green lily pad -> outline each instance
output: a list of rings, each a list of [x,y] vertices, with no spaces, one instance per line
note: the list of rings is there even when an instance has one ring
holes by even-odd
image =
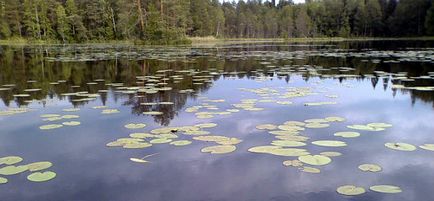
[[[215,146],[211,146],[207,147],[201,149],[201,152],[206,153],[217,154],[221,154],[230,153],[236,150],[236,147],[232,145],[219,145]]]
[[[181,140],[177,141],[174,141],[170,143],[171,145],[180,146],[184,146],[188,145],[192,143],[192,141],[186,140]]]
[[[139,124],[129,123],[131,124],[126,124],[124,127],[128,129],[140,129],[145,127],[146,125],[147,124],[137,123]]]
[[[270,153],[271,151],[272,150],[281,148],[283,147],[275,146],[255,146],[257,147],[252,147],[248,149],[249,152],[256,153]]]
[[[195,125],[196,127],[203,128],[212,128],[217,126],[217,124],[213,123],[201,123],[203,124],[199,124]]]
[[[380,166],[376,164],[361,164],[363,165],[359,165],[358,168],[363,171],[366,172],[380,172],[382,170],[381,166]]]
[[[374,185],[376,186],[372,186],[371,185],[370,190],[381,193],[391,193],[389,194],[397,193],[401,193],[402,191],[400,187],[391,185]]]
[[[71,121],[67,122],[63,122],[62,124],[66,126],[77,126],[81,124],[81,122],[77,121]]]
[[[306,155],[304,156],[299,156],[298,159],[300,161],[307,164],[311,165],[320,166],[330,164],[332,160],[329,157],[320,155]]]
[[[41,162],[37,162],[25,165],[28,167],[28,170],[33,172],[34,171],[38,171],[46,169],[51,167],[52,165],[52,163],[47,161],[43,161]]]
[[[350,196],[354,196],[363,194],[367,191],[362,187],[358,187],[353,185],[344,185],[346,186],[341,186],[337,188],[337,192],[340,194]]]
[[[74,119],[79,118],[79,115],[63,115],[62,118],[65,119]]]
[[[256,128],[256,129],[261,130],[272,130],[277,129],[277,125],[271,124],[259,124],[261,125],[257,125]]]
[[[216,141],[217,144],[224,145],[234,145],[238,144],[242,142],[243,141],[237,138],[230,138],[226,140],[224,140]]]
[[[330,152],[322,152],[319,154],[323,156],[334,157],[340,156],[343,154],[339,152],[332,152],[328,151]]]
[[[286,156],[290,157],[291,156],[295,157],[298,156],[309,155],[309,153],[308,151],[304,149],[292,148],[276,148],[278,149],[273,149],[266,153],[268,153],[273,155],[282,156]]]
[[[172,141],[172,139],[162,138],[156,138],[158,139],[154,139],[149,142],[152,144],[159,144],[168,143]]]
[[[304,126],[307,128],[325,128],[330,126],[329,124],[321,123],[309,123]]]
[[[321,172],[320,169],[312,167],[302,167],[300,170],[304,172],[317,174]]]
[[[61,124],[47,124],[49,125],[45,125],[38,127],[42,130],[44,130],[55,129],[63,127],[63,125]]]
[[[2,168],[0,168],[0,175],[13,175],[21,173],[28,170],[28,167],[26,166],[6,166]]]
[[[345,142],[341,141],[325,140],[320,140],[318,141],[314,141],[311,143],[318,146],[333,147],[340,147],[347,146],[347,144]]]
[[[360,133],[356,132],[338,132],[334,134],[334,136],[346,138],[355,138],[360,136]]]
[[[387,143],[384,145],[388,148],[396,150],[405,151],[415,151],[417,148],[413,145],[405,143]]]
[[[117,109],[105,109],[103,110],[102,110],[101,114],[112,114],[119,113],[121,112]]]
[[[152,145],[152,144],[145,142],[136,142],[134,143],[129,143],[121,145],[122,146],[124,147],[122,148],[131,149],[141,149],[149,147],[153,146]]]
[[[419,146],[419,147],[425,150],[432,151],[434,151],[434,144],[426,144]]]
[[[158,115],[162,115],[163,113],[164,112],[154,111],[150,111],[148,112],[144,112],[141,114],[148,115],[154,115],[154,116]]]
[[[43,182],[51,180],[55,178],[56,177],[56,173],[51,171],[48,171],[44,172],[36,172],[31,174],[27,176],[27,179],[34,182]]]
[[[8,181],[8,179],[3,177],[0,177],[0,184],[6,184]]]
[[[367,126],[377,128],[387,128],[392,127],[392,124],[382,123],[369,123],[371,124],[367,124]]]
[[[6,156],[8,157],[4,157],[0,158],[0,165],[4,164],[8,165],[12,165],[20,162],[24,160],[21,157],[17,156]]]
[[[298,147],[305,146],[306,144],[302,142],[297,141],[281,140],[273,140],[271,144],[276,146],[287,147]]]
[[[341,122],[345,121],[345,118],[339,117],[326,117],[325,120],[329,122]]]
[[[213,142],[229,140],[231,139],[225,136],[209,135],[207,136],[199,136],[193,137],[194,140],[203,141]]]
[[[283,161],[283,165],[288,167],[289,166],[295,167],[299,167],[303,166],[303,163],[301,161],[297,160],[285,160],[287,161]]]

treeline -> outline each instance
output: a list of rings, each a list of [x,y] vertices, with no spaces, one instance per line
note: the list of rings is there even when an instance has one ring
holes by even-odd
[[[253,0],[222,3],[218,0],[0,0],[0,39],[21,38],[32,40],[57,41],[65,43],[74,43],[90,41],[127,40],[141,41],[147,43],[154,43],[171,44],[188,42],[187,36],[209,36],[231,38],[280,38],[303,37],[389,37],[434,35],[434,5],[431,0],[310,0],[302,4],[295,4],[290,0],[271,1]]]

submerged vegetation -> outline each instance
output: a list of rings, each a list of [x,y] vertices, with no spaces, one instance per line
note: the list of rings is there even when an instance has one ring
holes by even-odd
[[[294,4],[291,0],[269,1],[256,0],[232,2],[223,2],[216,0],[109,0],[0,0],[0,40],[10,40],[14,42],[78,43],[89,42],[131,41],[140,44],[184,44],[192,42],[187,37],[204,37],[211,36],[217,38],[294,38],[317,37],[387,37],[434,36],[434,5],[431,0],[306,0],[306,3]]]

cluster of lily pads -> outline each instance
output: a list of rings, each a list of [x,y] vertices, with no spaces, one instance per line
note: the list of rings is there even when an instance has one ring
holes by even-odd
[[[189,136],[196,141],[213,142],[217,145],[205,147],[200,151],[205,153],[220,154],[229,153],[236,150],[236,144],[240,143],[241,139],[217,135],[211,135],[209,131],[203,129],[216,127],[218,125],[214,123],[203,123],[192,126],[165,127],[153,129],[148,133],[137,132],[129,134],[129,137],[120,138],[114,141],[107,143],[107,147],[122,147],[128,149],[143,149],[158,144],[164,144],[168,143],[174,146],[185,146],[191,144],[192,140],[179,139],[181,134],[184,136]],[[138,123],[132,123],[125,125],[125,128],[130,129],[142,129],[146,127],[146,124]]]
[[[307,129],[325,128],[330,126],[330,123],[337,122],[342,122],[346,120],[341,117],[327,117],[322,119],[308,119],[303,122],[299,121],[287,121],[280,125],[270,124],[261,124],[256,126],[257,129],[262,130],[267,130],[269,134],[273,135],[276,139],[271,142],[271,145],[267,145],[252,147],[248,149],[249,152],[275,155],[289,157],[298,157],[297,159],[284,161],[282,165],[289,167],[296,167],[305,172],[314,173],[320,173],[320,169],[314,167],[306,166],[304,165],[321,166],[326,165],[332,162],[331,158],[342,155],[338,152],[323,152],[319,154],[313,155],[306,149],[298,148],[306,146],[310,137],[300,134]],[[332,140],[319,140],[311,142],[313,145],[329,147],[339,147],[346,146],[346,143],[342,141]]]
[[[65,115],[55,114],[44,114],[39,116],[44,120],[42,121],[54,122],[61,121],[65,121],[61,123],[46,124],[39,127],[42,130],[47,130],[60,128],[64,126],[77,126],[81,124],[81,122],[74,120],[71,119],[77,119],[81,116],[77,115],[73,115],[69,114]],[[63,111],[68,112],[75,112],[80,110],[77,108],[66,108],[68,109],[63,109]]]
[[[23,158],[16,156],[7,156],[0,158],[0,184],[5,184],[9,181],[7,177],[28,171],[31,173],[27,177],[28,180],[34,182],[43,182],[51,180],[56,177],[56,173],[51,171],[45,171],[53,165],[50,161],[44,161],[31,163],[24,165],[15,165],[23,161]]]

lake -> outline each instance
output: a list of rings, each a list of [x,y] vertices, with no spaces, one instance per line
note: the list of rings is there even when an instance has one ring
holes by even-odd
[[[0,184],[0,201],[96,201],[260,201],[319,200],[323,201],[364,200],[388,201],[433,200],[434,174],[434,41],[383,41],[304,43],[268,43],[181,47],[150,47],[121,45],[21,46],[0,46]]]

